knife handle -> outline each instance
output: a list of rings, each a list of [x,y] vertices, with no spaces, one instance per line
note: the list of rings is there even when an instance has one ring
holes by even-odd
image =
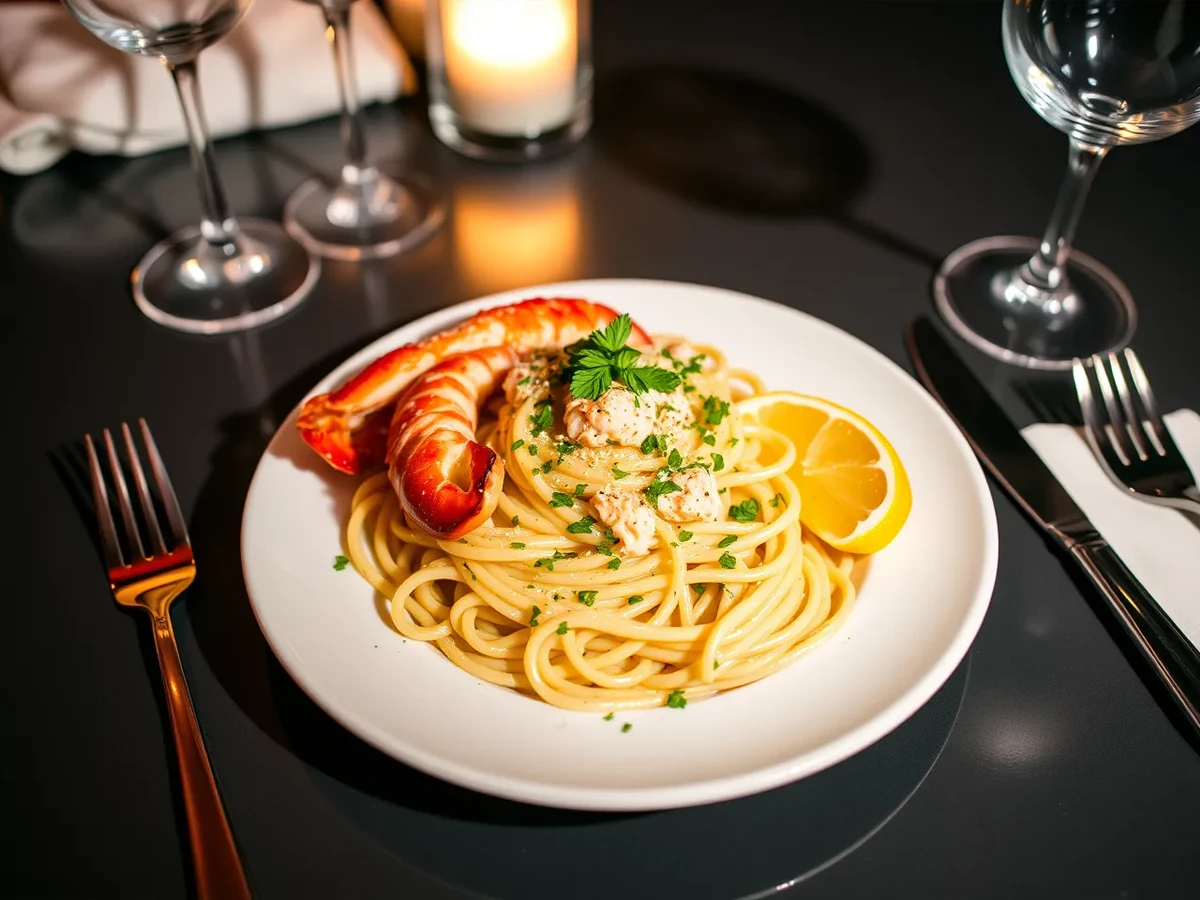
[[[1154,668],[1195,730],[1200,735],[1200,653],[1164,611],[1108,544],[1103,539],[1094,539],[1070,546],[1072,556],[1102,593],[1128,633],[1133,637],[1143,655]]]

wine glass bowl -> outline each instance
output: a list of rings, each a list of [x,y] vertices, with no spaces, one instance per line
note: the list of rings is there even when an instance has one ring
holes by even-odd
[[[1151,142],[1177,133],[1200,119],[1200,54],[1200,8],[1166,0],[1141,0],[1137,2],[1074,3],[1060,1],[1044,3],[1010,3],[1003,18],[1004,53],[1013,79],[1028,104],[1050,124],[1089,147]]]
[[[148,3],[143,0],[63,0],[80,22],[105,43],[127,53],[157,57],[170,61],[192,59],[203,49],[221,39],[238,24],[251,5],[252,0],[170,0]]]
[[[320,272],[320,263],[278,224],[260,219],[236,219],[231,213],[217,174],[201,100],[196,67],[198,54],[236,27],[253,0],[62,0],[78,21],[102,41],[125,52],[159,58],[173,78],[181,104],[193,169],[197,177],[202,213],[201,224],[177,231],[149,250],[130,275],[134,302],[146,316],[164,326],[183,331],[210,334],[253,328],[284,315],[308,296]]]
[[[1175,134],[1200,120],[1200,10],[1180,0],[1145,0],[1135,3],[1099,0],[1006,0],[1002,18],[1002,40],[1009,72],[1025,100],[1043,119],[1069,137],[1068,173],[1042,240],[1020,237],[991,237],[970,243],[946,257],[932,285],[936,305],[951,327],[980,350],[1008,362],[1039,369],[1069,369],[1073,358],[1118,350],[1130,340],[1136,325],[1136,308],[1128,288],[1103,264],[1071,248],[1082,207],[1100,162],[1112,147],[1156,140]]]

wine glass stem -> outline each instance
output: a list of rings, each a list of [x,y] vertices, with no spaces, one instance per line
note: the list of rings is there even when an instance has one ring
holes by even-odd
[[[1072,139],[1070,143],[1068,171],[1062,186],[1049,224],[1042,238],[1037,251],[1019,273],[1020,279],[1036,290],[1053,294],[1066,286],[1065,269],[1077,225],[1089,190],[1100,163],[1108,152],[1108,147],[1091,147]]]
[[[211,149],[211,143],[200,96],[195,59],[167,64],[180,99],[187,132],[192,165],[198,179],[202,215],[201,232],[210,243],[223,245],[235,242],[236,224],[230,215],[224,193],[218,178]]]
[[[329,29],[329,37],[334,53],[341,105],[341,132],[348,171],[344,171],[344,177],[350,175],[352,180],[366,165],[366,152],[350,43],[349,4],[341,3],[323,7]]]

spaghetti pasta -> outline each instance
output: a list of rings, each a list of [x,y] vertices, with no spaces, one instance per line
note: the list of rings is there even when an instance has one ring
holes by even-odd
[[[690,426],[647,446],[582,446],[569,440],[563,425],[563,393],[550,377],[486,410],[476,436],[502,457],[507,479],[492,519],[458,540],[438,540],[408,525],[384,473],[365,478],[354,495],[346,532],[347,553],[355,568],[390,602],[391,622],[402,637],[431,643],[454,664],[481,680],[525,692],[564,709],[605,712],[684,702],[761,679],[793,662],[845,619],[854,601],[853,558],[838,554],[800,527],[801,495],[788,473],[797,456],[790,439],[743,416],[737,403],[766,390],[754,374],[731,368],[717,347],[698,347],[689,367],[665,351],[677,371],[684,369]],[[723,513],[717,521],[677,521],[655,514],[653,538],[646,553],[631,553],[600,518],[595,501],[597,491],[614,484],[643,494],[665,478],[697,466],[714,475]],[[671,339],[657,338],[660,352]]]

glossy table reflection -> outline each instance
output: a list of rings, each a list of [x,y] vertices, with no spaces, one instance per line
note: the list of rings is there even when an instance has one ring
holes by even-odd
[[[335,897],[757,897],[785,888],[803,897],[1168,898],[1191,896],[1200,880],[1200,753],[1181,736],[1083,593],[1005,497],[997,495],[1002,560],[993,605],[967,661],[923,710],[871,749],[811,779],[759,796],[694,810],[614,817],[545,810],[493,800],[428,779],[375,752],[324,717],[281,670],[258,633],[242,587],[237,537],[246,485],[271,432],[312,383],[353,350],[408,319],[477,295],[555,279],[634,276],[707,283],[788,302],[852,332],[903,364],[902,331],[915,314],[930,311],[929,280],[943,253],[982,234],[1037,232],[1060,176],[1059,136],[1026,108],[1003,67],[997,4],[796,4],[780,2],[700,7],[612,0],[596,5],[597,129],[572,155],[527,168],[490,167],[457,157],[430,136],[419,102],[368,111],[371,146],[438,177],[451,217],[431,242],[409,255],[360,266],[328,262],[314,298],[276,326],[231,338],[199,339],[166,332],[139,316],[127,292],[128,269],[160,235],[195,218],[194,190],[183,150],[132,160],[73,157],[38,177],[0,177],[0,261],[10,507],[2,686],[6,714],[5,793],[12,824],[0,893],[13,896],[188,897],[191,880],[151,648],[134,618],[114,607],[103,581],[72,446],[83,434],[142,414],[152,423],[191,525],[201,575],[174,615],[183,660],[248,871],[260,898]],[[1130,285],[1144,316],[1135,342],[1165,409],[1200,405],[1194,358],[1200,306],[1195,300],[1199,131],[1114,156],[1096,183],[1078,245],[1106,262]],[[334,173],[340,160],[336,120],[218,143],[221,169],[240,215],[278,216],[285,198],[310,175]],[[1068,395],[1063,380],[1005,369],[968,353],[972,364],[1016,417],[1055,413]]]

